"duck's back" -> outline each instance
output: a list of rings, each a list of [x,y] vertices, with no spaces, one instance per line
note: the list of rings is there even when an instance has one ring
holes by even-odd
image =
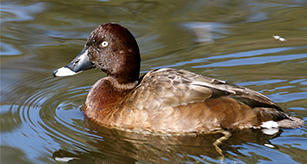
[[[264,122],[272,120],[277,122],[284,119],[292,119],[284,113],[281,108],[268,98],[261,94],[252,90],[222,81],[198,75],[188,71],[182,70],[177,70],[169,68],[164,68],[151,71],[143,76],[139,85],[126,97],[124,106],[130,110],[130,114],[126,116],[130,120],[131,128],[142,129],[148,129],[153,131],[168,132],[193,132],[210,131],[222,129],[227,129],[260,128]]]

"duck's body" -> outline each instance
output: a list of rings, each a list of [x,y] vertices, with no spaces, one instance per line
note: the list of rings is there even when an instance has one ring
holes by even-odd
[[[290,119],[276,104],[266,97],[254,91],[218,80],[198,75],[188,71],[168,68],[164,68],[148,72],[141,80],[140,84],[130,88],[118,87],[115,81],[108,77],[101,79],[95,83],[89,92],[85,102],[84,110],[88,117],[94,120],[99,124],[104,126],[108,126],[137,131],[144,130],[154,132],[177,132],[181,133],[192,132],[206,132],[225,129],[261,128],[264,122],[272,120],[280,123],[285,119]],[[286,127],[288,124],[282,126]]]
[[[126,29],[116,24],[103,24],[93,31],[89,37],[85,47],[78,57],[70,64],[54,72],[54,76],[71,75],[82,70],[94,67],[102,70],[106,72],[108,76],[97,81],[90,90],[85,101],[84,109],[85,115],[100,125],[134,131],[146,131],[162,133],[171,133],[207,132],[226,129],[262,128],[269,121],[273,122],[273,126],[278,126],[288,128],[295,128],[303,125],[303,121],[297,118],[288,116],[281,108],[268,98],[261,94],[252,90],[222,81],[195,74],[185,70],[177,70],[170,68],[164,68],[150,71],[139,79],[140,59],[139,50],[136,41],[130,32]],[[86,63],[81,66],[78,65],[81,63]]]

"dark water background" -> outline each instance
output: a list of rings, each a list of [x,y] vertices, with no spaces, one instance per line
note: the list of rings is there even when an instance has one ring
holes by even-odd
[[[228,81],[261,92],[279,104],[289,115],[298,117],[307,122],[307,0],[275,0],[269,1],[257,0],[236,0],[232,1],[222,0],[203,0],[149,1],[141,0],[127,1],[119,0],[75,1],[71,0],[55,1],[18,0],[14,2],[2,0],[1,5],[1,163],[56,163],[70,156],[70,163],[307,163],[307,133],[306,126],[300,129],[282,129],[274,135],[267,135],[257,130],[247,130],[233,133],[232,137],[221,145],[224,157],[217,152],[212,144],[222,134],[216,134],[193,136],[156,136],[124,132],[97,127],[83,118],[82,107],[85,97],[92,84],[106,75],[98,70],[90,70],[73,77],[55,78],[51,76],[52,71],[70,62],[81,50],[90,32],[100,24],[108,22],[117,22],[128,28],[135,36],[139,44],[142,56],[142,74],[154,68],[169,67],[188,70],[204,75]],[[287,41],[274,39],[273,36],[280,36]]]

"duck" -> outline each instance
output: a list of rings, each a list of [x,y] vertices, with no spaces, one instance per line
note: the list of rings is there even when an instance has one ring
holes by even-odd
[[[106,73],[107,76],[99,80],[92,86],[87,95],[84,104],[84,111],[86,118],[101,126],[131,131],[157,133],[177,133],[181,134],[194,133],[208,133],[217,131],[230,130],[271,128],[298,128],[304,126],[304,121],[296,117],[287,115],[279,106],[270,99],[259,92],[224,81],[197,74],[186,70],[170,68],[162,68],[151,70],[140,77],[140,65],[141,61],[140,52],[137,42],[132,33],[126,28],[116,23],[106,23],[97,27],[88,37],[84,47],[77,57],[67,65],[58,69],[53,72],[53,76],[71,76],[92,68],[99,69]]]

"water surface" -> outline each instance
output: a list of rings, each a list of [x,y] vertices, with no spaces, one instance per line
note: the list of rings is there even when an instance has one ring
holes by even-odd
[[[224,80],[261,92],[279,104],[287,114],[307,120],[307,2],[302,0],[264,1],[243,0],[231,1],[190,1],[186,0],[168,1],[73,1],[18,1],[1,1],[1,163],[58,163],[62,160],[70,159],[70,163],[267,163],[307,163],[307,133],[306,126],[299,129],[280,129],[278,133],[268,135],[259,130],[247,130],[234,132],[231,138],[220,145],[223,155],[219,154],[212,143],[222,134],[212,134],[193,136],[154,136],[120,131],[99,127],[85,119],[82,109],[85,97],[90,87],[105,74],[98,70],[90,70],[73,77],[55,78],[51,75],[54,70],[69,63],[81,50],[90,32],[102,23],[115,22],[127,27],[135,36],[139,44],[142,56],[141,74],[155,68],[170,67],[188,70],[199,74]],[[286,40],[277,40],[272,36],[280,36]]]

